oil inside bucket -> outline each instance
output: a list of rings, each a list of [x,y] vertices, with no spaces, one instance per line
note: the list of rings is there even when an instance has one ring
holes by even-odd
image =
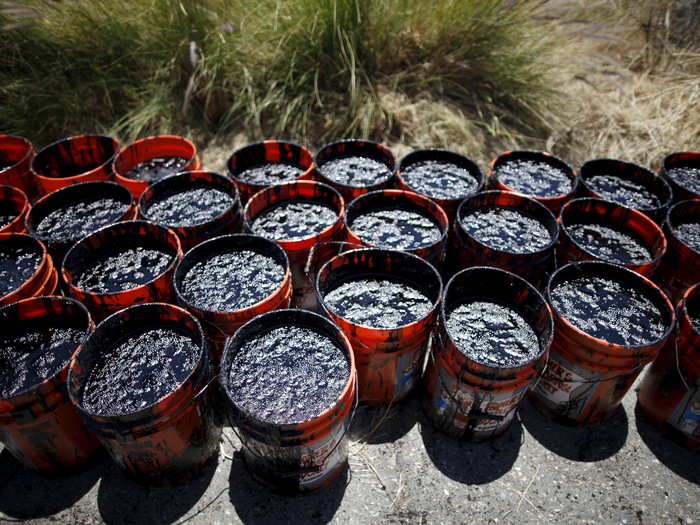
[[[4,242],[0,244],[0,297],[3,296],[16,289],[25,281],[31,277],[37,269],[41,261],[42,254],[38,246],[30,245],[21,245],[10,242]]]
[[[696,332],[700,334],[700,299],[693,300],[695,301],[690,301],[687,305],[688,314],[692,324],[693,328]]]
[[[593,191],[604,199],[609,200],[627,207],[639,209],[648,209],[660,207],[662,205],[661,198],[640,182],[632,181],[611,175],[607,174],[599,174],[587,178],[586,182]]]
[[[307,326],[282,325],[250,338],[242,343],[231,362],[228,388],[233,401],[244,412],[263,422],[275,424],[292,424],[310,420],[336,404],[349,378],[350,366],[346,354],[331,338]]]
[[[499,181],[518,192],[543,198],[549,198],[568,194],[573,188],[572,182],[565,171],[545,162],[529,160],[514,159],[504,163],[497,168],[495,174]]]
[[[691,222],[677,224],[673,229],[674,233],[678,239],[697,252],[700,252],[700,223]]]
[[[176,173],[185,167],[189,160],[180,156],[160,156],[151,158],[139,163],[126,172],[125,176],[131,179],[149,182],[154,182],[170,174]]]
[[[172,191],[156,197],[151,201],[144,213],[149,219],[171,227],[186,227],[198,225],[213,220],[235,204],[235,198],[227,193],[212,187],[196,187],[178,191]]]
[[[269,162],[257,164],[236,174],[236,178],[246,183],[258,185],[270,185],[294,180],[303,173],[302,169],[293,165],[281,162]]]
[[[435,243],[441,238],[442,232],[438,223],[428,215],[417,211],[395,207],[391,207],[364,212],[356,216],[349,225],[355,234],[364,242],[374,245],[403,250],[410,250]]]
[[[183,299],[197,308],[214,311],[229,312],[250,307],[267,297],[281,285],[285,276],[285,268],[273,258],[251,250],[234,250],[216,254],[193,265],[185,275],[181,286]]]
[[[0,159],[0,171],[2,171],[6,169],[11,167],[17,163],[17,161],[8,160],[2,159]]]
[[[523,211],[507,207],[487,207],[478,209],[460,217],[460,222],[466,231],[479,242],[493,249],[513,253],[534,253],[547,247],[552,241],[552,237],[547,227],[533,216]]]
[[[177,388],[191,373],[199,358],[200,348],[189,334],[173,323],[163,323],[139,328],[123,336],[110,347],[104,349],[86,381],[82,396],[82,407],[93,414],[109,417],[129,414],[141,410],[154,404]]]
[[[252,220],[252,231],[259,235],[276,240],[292,240],[306,238],[317,234],[334,224],[338,218],[337,212],[326,204],[309,200],[291,200],[276,204],[268,208]]]
[[[128,209],[128,205],[121,201],[111,198],[102,198],[98,199],[83,199],[67,203],[53,210],[39,221],[35,229],[37,234],[42,238],[56,240],[67,240],[81,238],[105,225],[110,224],[124,215]]]
[[[700,166],[696,161],[695,163],[681,164],[667,170],[666,173],[668,177],[680,186],[694,193],[700,193]]]
[[[401,171],[401,175],[408,186],[414,191],[436,199],[455,199],[467,196],[475,192],[479,185],[479,181],[466,169],[452,163],[434,160],[424,160],[409,165]]]
[[[4,202],[0,202],[0,228],[9,225],[16,218],[18,214],[18,210],[10,203]]]
[[[658,341],[666,331],[667,324],[660,309],[646,296],[627,284],[600,277],[591,276],[566,280],[556,285],[551,291],[551,300],[554,307],[562,317],[587,334],[614,344],[626,346],[644,346]]]
[[[3,326],[3,332],[0,336],[0,398],[8,399],[39,384],[43,381],[54,376],[67,364],[77,346],[83,342],[85,331],[70,326],[70,320],[57,316],[45,316],[38,319],[29,319],[14,323],[12,326]]]
[[[648,248],[632,236],[617,229],[602,224],[590,223],[580,223],[567,226],[566,230],[573,241],[590,253],[604,260],[621,264],[637,264],[653,260],[652,255]]]
[[[376,185],[384,182],[392,176],[391,170],[383,163],[370,157],[356,156],[348,156],[331,159],[325,162],[318,168],[321,174],[328,179],[338,184],[356,187],[364,187]]]

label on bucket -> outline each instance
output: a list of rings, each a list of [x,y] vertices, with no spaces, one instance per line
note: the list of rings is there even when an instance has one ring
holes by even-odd
[[[690,389],[676,407],[668,421],[670,425],[674,427],[690,438],[700,440],[700,385],[696,385],[695,387]]]

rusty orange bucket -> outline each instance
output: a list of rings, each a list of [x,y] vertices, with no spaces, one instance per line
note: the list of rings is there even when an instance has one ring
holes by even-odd
[[[31,162],[36,152],[31,142],[25,138],[17,136],[0,134],[0,185],[6,185],[13,186],[23,191],[29,199],[33,199],[37,190],[34,180],[31,174]]]
[[[25,193],[17,187],[11,186],[0,186],[0,234],[5,233],[25,233],[25,219],[31,208],[29,201]]]

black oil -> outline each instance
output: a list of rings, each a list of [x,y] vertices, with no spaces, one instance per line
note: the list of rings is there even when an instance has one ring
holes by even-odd
[[[42,238],[59,241],[78,239],[87,235],[106,225],[118,220],[128,211],[128,205],[118,200],[109,198],[102,198],[97,200],[86,199],[66,204],[52,211],[42,218],[36,226],[36,234]]]
[[[152,200],[145,212],[149,220],[172,227],[187,227],[202,224],[213,220],[232,207],[235,203],[235,198],[224,192],[211,187],[198,187],[176,192],[169,193]]]
[[[338,216],[335,210],[325,204],[306,200],[283,202],[270,207],[253,219],[252,226],[253,233],[275,240],[293,240],[306,238],[317,234],[334,224],[337,220]]]
[[[86,380],[82,395],[82,407],[92,413],[102,416],[117,416],[133,413],[151,406],[173,391],[186,380],[196,366],[201,350],[191,336],[174,325],[164,324],[141,328],[118,339],[114,345],[101,351],[98,359]]]
[[[433,244],[441,239],[442,231],[436,221],[426,214],[417,211],[400,208],[384,208],[363,213],[354,218],[350,225],[351,230],[364,242],[371,245],[403,250],[410,250]]]
[[[376,185],[387,181],[392,175],[391,170],[383,163],[368,157],[354,156],[350,156],[330,160],[321,165],[318,169],[323,176],[332,181],[338,184],[355,187],[367,187]]]
[[[448,162],[429,160],[417,162],[408,166],[401,172],[401,176],[409,187],[414,191],[436,199],[459,199],[470,195],[478,190],[479,182],[467,169]]]
[[[688,307],[688,311],[692,327],[693,327],[694,331],[700,334],[700,307],[694,310],[690,307]]]
[[[262,330],[262,334],[244,341],[232,360],[229,375],[229,391],[238,408],[261,421],[273,424],[293,424],[310,420],[336,404],[346,385],[350,374],[349,362],[344,351],[328,337],[308,327],[287,325],[267,330]]]
[[[590,188],[603,199],[609,200],[627,207],[638,209],[651,209],[660,207],[662,203],[659,197],[642,184],[638,182],[628,180],[612,175],[601,174],[590,177],[586,181]]]
[[[39,248],[11,246],[6,243],[0,243],[0,297],[4,296],[17,288],[34,274],[38,267],[41,261],[41,252]]]
[[[127,290],[151,282],[165,271],[174,258],[173,253],[157,246],[153,243],[146,243],[137,239],[127,244],[107,247],[94,254],[90,260],[86,260],[76,272],[73,277],[73,284],[82,290],[94,293],[112,293]]]
[[[595,256],[610,262],[621,264],[637,264],[651,261],[653,258],[651,252],[638,240],[632,236],[617,229],[600,224],[591,223],[589,224],[574,224],[567,226],[567,230],[572,240],[584,249]]]
[[[161,156],[149,159],[137,164],[125,174],[127,178],[149,182],[153,182],[161,179],[168,175],[176,173],[182,170],[188,164],[188,159],[178,156]]]
[[[696,252],[700,253],[700,223],[689,223],[678,224],[674,229],[674,233],[676,237]]]
[[[258,185],[270,185],[283,182],[291,181],[299,177],[305,171],[296,166],[284,163],[274,163],[262,163],[242,171],[236,175],[236,178],[246,183]]]
[[[0,228],[4,227],[8,225],[15,220],[18,214],[18,209],[9,202],[0,202]]]
[[[0,159],[0,171],[2,171],[11,167],[18,163],[16,162],[18,161],[8,161]]]
[[[83,342],[86,332],[69,326],[69,321],[57,316],[47,316],[41,318],[14,322],[12,326],[3,326],[0,338],[0,398],[7,399],[27,390],[56,375],[69,361],[75,349]]]
[[[185,275],[182,282],[182,296],[190,304],[200,309],[223,312],[228,312],[250,307],[269,296],[283,283],[286,269],[272,258],[250,250],[237,250],[217,254],[195,264]]]
[[[666,172],[669,178],[675,182],[680,186],[694,193],[700,194],[700,165],[696,164],[676,167],[670,169]]]
[[[568,194],[573,188],[572,182],[565,171],[545,162],[528,160],[513,160],[505,163],[497,168],[495,174],[499,181],[518,192],[542,198],[549,198]]]
[[[557,284],[551,292],[552,305],[562,317],[587,334],[611,343],[626,346],[641,346],[653,343],[660,339],[667,328],[660,311],[649,298],[630,286],[616,281],[599,277],[582,277]]]
[[[493,249],[506,252],[520,254],[537,252],[545,248],[552,242],[552,238],[547,228],[539,221],[527,213],[513,208],[501,207],[490,207],[476,210],[461,218],[460,222],[466,231],[475,239],[481,243]]]
[[[457,307],[448,315],[446,325],[448,333],[461,352],[472,360],[485,365],[500,368],[513,368],[521,366],[535,359],[540,351],[538,338],[532,327],[523,316],[512,307],[487,300],[474,298]]]
[[[420,319],[429,313],[433,306],[432,301],[416,288],[402,282],[365,278],[361,278],[343,283],[325,295],[324,300],[329,309],[337,315],[353,323],[379,329],[392,329],[407,325]]]

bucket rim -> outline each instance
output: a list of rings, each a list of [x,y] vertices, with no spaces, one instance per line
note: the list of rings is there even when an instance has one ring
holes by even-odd
[[[678,151],[671,153],[664,157],[661,168],[661,173],[668,179],[672,187],[674,184],[683,190],[694,196],[692,198],[696,199],[700,198],[700,192],[687,187],[669,176],[668,171],[674,167],[670,164],[674,161],[691,160],[698,163],[699,168],[700,166],[700,151],[692,151],[688,150],[686,151]],[[693,157],[692,159],[677,159],[682,156]]]
[[[678,309],[682,316],[679,313],[679,322],[683,322],[690,326],[694,333],[698,336],[700,336],[700,329],[693,324],[688,307],[689,303],[691,299],[700,300],[700,281],[686,289],[682,296],[681,300],[679,302]]]
[[[239,178],[240,171],[234,171],[231,167],[231,161],[235,156],[243,154],[248,150],[255,148],[263,147],[269,144],[282,144],[298,150],[307,154],[310,161],[309,165],[305,167],[300,165],[299,168],[304,170],[302,176],[310,173],[315,167],[315,162],[313,153],[306,146],[294,141],[274,139],[269,139],[250,143],[236,149],[231,154],[227,159],[226,164],[227,175],[236,182],[247,186],[263,188],[269,186],[265,184],[254,184]],[[294,178],[287,183],[295,180]]]
[[[0,150],[3,150],[2,143],[3,141],[8,139],[23,143],[27,148],[25,154],[18,160],[11,165],[7,167],[0,170],[0,176],[6,172],[16,168],[16,167],[24,162],[28,162],[31,158],[34,153],[34,146],[30,140],[24,137],[19,135],[5,134],[0,134]]]
[[[17,224],[25,225],[26,218],[31,210],[33,208],[29,199],[25,192],[20,188],[6,184],[0,184],[0,192],[6,192],[8,195],[8,200],[13,201],[14,197],[21,199],[22,204],[21,209],[17,211],[17,215],[8,223],[4,226],[0,226],[0,233],[10,233],[11,228],[17,227]]]
[[[39,180],[44,181],[58,180],[63,181],[78,180],[95,173],[106,167],[111,165],[119,151],[120,141],[115,137],[97,133],[85,133],[87,134],[74,135],[62,138],[50,143],[39,150],[32,160],[30,168],[32,172]],[[38,159],[49,150],[56,147],[61,144],[85,138],[89,138],[104,139],[112,142],[114,152],[101,164],[90,170],[69,176],[59,177],[51,177],[43,174],[41,169],[38,169]]]
[[[381,186],[391,181],[395,174],[396,168],[396,161],[395,157],[389,148],[383,144],[369,139],[350,138],[348,139],[342,139],[327,143],[320,147],[313,156],[313,160],[320,178],[327,184],[331,183],[336,185],[341,188],[349,190],[364,189],[368,189],[372,190],[381,188]],[[327,150],[342,145],[355,145],[361,144],[373,148],[386,158],[390,165],[384,162],[391,174],[384,179],[371,185],[354,185],[337,182],[330,179],[321,173],[321,166],[333,159],[328,159],[319,163],[319,156]],[[351,156],[362,156],[360,155],[348,155]],[[336,158],[345,158],[341,156]]]
[[[8,298],[13,299],[9,302],[15,302],[17,297],[26,291],[28,285],[41,273],[45,271],[45,267],[48,261],[49,266],[48,270],[49,274],[53,266],[53,262],[50,258],[47,247],[41,240],[37,239],[26,233],[14,233],[6,232],[0,234],[0,242],[19,237],[27,240],[27,242],[36,244],[40,249],[40,259],[33,273],[28,278],[21,282],[19,286],[9,291],[7,294],[0,296],[0,305],[5,305]]]
[[[700,199],[689,199],[678,202],[669,207],[666,217],[664,221],[669,233],[673,240],[689,250],[694,254],[700,257],[700,252],[681,239],[676,235],[674,225],[672,219],[673,215],[678,210],[689,206],[698,205],[698,216],[700,219]]]
[[[174,142],[181,142],[192,150],[192,155],[187,160],[188,165],[198,157],[198,152],[197,147],[193,141],[183,136],[166,134],[160,135],[153,135],[137,139],[124,146],[116,152],[112,159],[111,167],[116,179],[124,179],[128,182],[144,183],[148,186],[148,181],[144,181],[132,178],[127,176],[118,169],[118,163],[127,151],[146,143],[153,142],[160,140],[171,140]]]

